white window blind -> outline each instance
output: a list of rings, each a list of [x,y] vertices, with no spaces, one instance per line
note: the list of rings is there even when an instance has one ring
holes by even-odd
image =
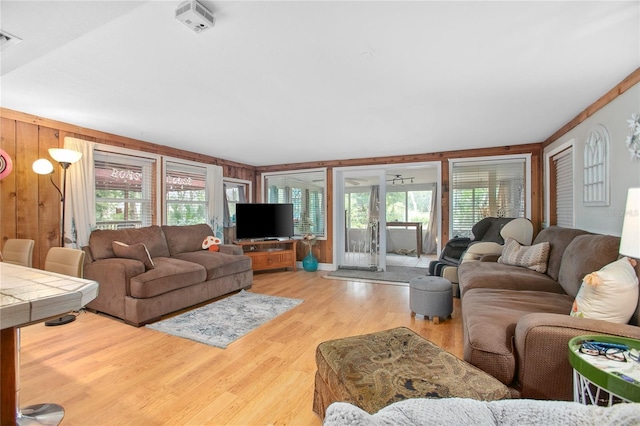
[[[166,218],[165,223],[168,225],[186,225],[202,223],[208,223],[207,218],[207,201],[206,178],[207,168],[167,161],[165,168],[164,184]]]
[[[556,219],[555,224],[564,227],[573,227],[573,171],[572,148],[569,148],[552,157],[555,167],[556,208]]]
[[[96,218],[96,227],[100,229],[111,229],[134,228],[152,225],[153,221],[152,189],[154,184],[155,178],[154,170],[155,160],[100,151],[96,151],[94,158],[96,199],[95,198]]]
[[[451,174],[452,224],[451,224],[452,236],[467,237],[472,237],[471,227],[485,217],[525,217],[526,162],[525,158],[511,158],[502,160],[470,161],[453,162]]]

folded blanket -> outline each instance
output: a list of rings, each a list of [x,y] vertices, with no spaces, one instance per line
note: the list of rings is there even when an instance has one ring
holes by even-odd
[[[622,403],[609,407],[589,406],[567,401],[547,401],[520,399],[493,401],[489,402],[460,398],[447,398],[443,399],[408,399],[389,405],[372,415],[349,403],[337,402],[330,405],[327,410],[323,426],[403,426],[418,425],[422,426],[439,425],[473,425],[477,426],[502,425],[524,426],[529,425],[546,425],[605,426],[640,425],[640,403]]]

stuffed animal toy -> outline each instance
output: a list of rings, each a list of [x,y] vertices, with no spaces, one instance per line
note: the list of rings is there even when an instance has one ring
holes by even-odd
[[[221,239],[213,236],[209,236],[207,237],[206,237],[202,244],[202,249],[216,252],[219,251],[219,244],[223,243],[222,242]]]

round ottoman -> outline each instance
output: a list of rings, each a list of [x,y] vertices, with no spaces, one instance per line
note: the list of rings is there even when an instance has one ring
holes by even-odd
[[[410,308],[413,316],[417,314],[423,315],[425,318],[429,317],[433,320],[434,324],[438,324],[440,320],[450,316],[453,310],[453,302],[452,285],[450,281],[444,278],[435,276],[418,276],[410,279]]]

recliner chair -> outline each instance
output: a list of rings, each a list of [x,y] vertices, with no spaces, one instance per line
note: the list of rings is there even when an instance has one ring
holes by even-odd
[[[515,218],[488,217],[481,220],[474,225],[471,230],[474,238],[466,238],[456,237],[448,241],[441,253],[439,259],[430,263],[429,268],[429,274],[440,276],[444,267],[449,266],[458,266],[463,253],[466,251],[470,244],[485,241],[494,242],[500,244],[504,244],[504,240],[500,234],[500,232],[505,225]]]
[[[469,245],[467,249],[463,254],[460,260],[459,264],[474,261],[478,261],[486,255],[501,256],[505,238],[512,238],[522,245],[531,245],[533,238],[533,226],[530,220],[525,218],[515,218],[504,225],[500,231],[501,243],[490,241],[479,241]],[[443,268],[441,276],[452,282],[455,286],[456,295],[458,295],[458,266],[451,266]]]
[[[449,280],[456,288],[458,283],[457,270],[458,265],[463,262],[478,260],[484,255],[492,254],[497,255],[501,254],[504,239],[508,237],[513,238],[521,244],[530,245],[533,238],[533,227],[531,221],[525,218],[509,218],[487,217],[478,222],[472,227],[473,239],[465,238],[454,238],[447,243],[441,254],[439,260],[431,262],[429,266],[429,274],[443,277]]]

